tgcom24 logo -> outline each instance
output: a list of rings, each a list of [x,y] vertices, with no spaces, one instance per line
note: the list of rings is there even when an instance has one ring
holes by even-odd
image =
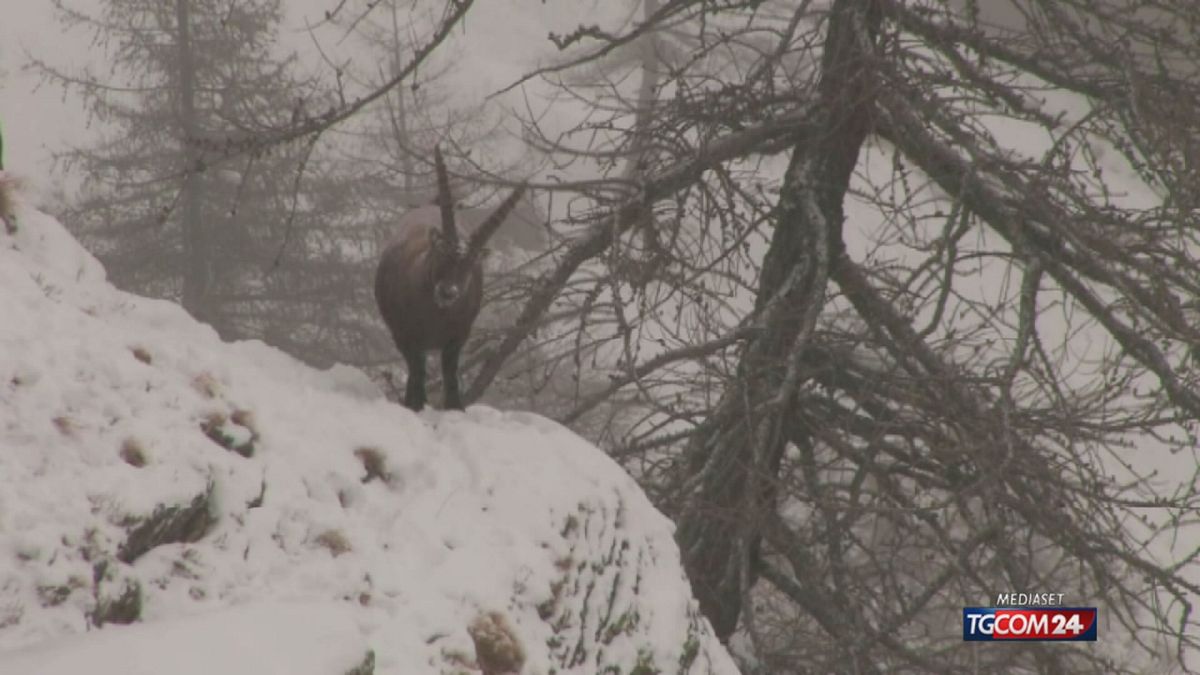
[[[963,641],[1097,641],[1098,610],[1094,607],[1061,607],[1062,594],[1043,593],[1039,594],[1012,593],[998,595],[995,607],[963,607]]]

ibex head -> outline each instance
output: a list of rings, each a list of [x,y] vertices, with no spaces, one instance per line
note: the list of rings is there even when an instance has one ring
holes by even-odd
[[[525,189],[523,185],[514,190],[504,202],[482,223],[465,244],[461,240],[455,221],[454,207],[444,160],[439,147],[434,147],[434,158],[438,191],[437,198],[441,219],[441,228],[431,231],[431,259],[430,269],[434,300],[437,307],[446,308],[456,303],[468,286],[483,255],[485,244],[519,201]]]

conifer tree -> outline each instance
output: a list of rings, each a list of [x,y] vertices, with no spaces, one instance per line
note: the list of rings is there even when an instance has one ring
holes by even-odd
[[[87,30],[109,59],[106,68],[68,72],[40,61],[34,63],[47,79],[80,96],[102,139],[57,156],[61,166],[81,179],[81,194],[68,204],[62,218],[103,261],[112,279],[126,290],[180,301],[192,315],[212,325],[224,338],[257,337],[269,339],[312,361],[328,361],[332,317],[361,283],[362,262],[353,255],[355,233],[332,215],[344,212],[340,188],[328,161],[316,156],[316,137],[246,153],[226,152],[229,140],[269,136],[321,101],[315,81],[299,77],[296,57],[280,53],[276,40],[282,16],[280,0],[249,0],[231,3],[220,0],[104,0],[97,15],[82,14],[62,0],[54,1],[65,26]]]

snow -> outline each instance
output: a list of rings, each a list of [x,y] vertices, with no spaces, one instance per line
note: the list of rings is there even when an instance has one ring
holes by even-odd
[[[96,664],[119,664],[126,675],[207,675],[239,672],[286,675],[320,675],[342,673],[361,663],[368,648],[347,608],[333,603],[265,603],[241,606],[195,616],[78,635],[54,643],[20,650],[1,662],[6,672],[66,675],[95,672]]]
[[[477,672],[471,623],[494,612],[506,619],[526,653],[524,674],[597,673],[612,665],[627,673],[640,663],[671,673],[737,673],[698,610],[680,565],[671,525],[610,458],[568,430],[541,417],[476,406],[464,412],[410,412],[386,400],[362,373],[344,366],[318,372],[259,342],[226,344],[172,303],[133,296],[111,288],[100,265],[51,217],[25,209],[17,234],[0,238],[0,673],[345,673],[373,654],[376,673]],[[122,547],[156,510],[206,503],[213,523],[198,539],[157,545],[141,556]],[[135,624],[93,624],[124,596],[141,596]],[[383,477],[368,474],[371,463],[382,464]]]

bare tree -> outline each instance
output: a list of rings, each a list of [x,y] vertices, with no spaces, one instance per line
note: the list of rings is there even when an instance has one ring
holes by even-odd
[[[1013,0],[1005,23],[993,23],[975,4],[837,0],[830,3],[661,3],[623,27],[588,25],[553,39],[565,51],[561,61],[529,75],[598,102],[572,134],[539,137],[531,119],[533,142],[583,180],[543,186],[571,209],[559,221],[567,236],[507,329],[482,352],[471,392],[477,396],[531,343],[560,369],[607,369],[609,382],[580,388],[559,417],[604,442],[678,521],[680,546],[701,605],[721,636],[744,635],[764,672],[1110,672],[1161,668],[1164,643],[1181,664],[1195,644],[1190,602],[1197,592],[1195,550],[1175,550],[1169,563],[1160,557],[1171,537],[1195,522],[1196,373],[1190,353],[1200,337],[1188,313],[1197,292],[1194,158],[1197,133],[1197,7],[1184,3]],[[959,610],[1010,589],[1052,589],[1105,608],[1117,648],[972,650],[960,645]],[[650,97],[632,79],[596,64],[633,62],[649,36],[687,49],[658,48],[663,76]],[[635,148],[648,148],[635,175],[618,163]],[[1163,483],[1151,467],[1171,464],[1175,480]]]

